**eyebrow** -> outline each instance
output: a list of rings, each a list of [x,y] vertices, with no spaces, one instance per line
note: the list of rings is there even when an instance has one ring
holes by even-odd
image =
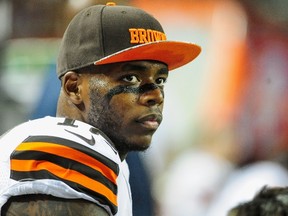
[[[163,68],[161,68],[158,72],[158,74],[162,75],[161,74],[165,75],[169,75],[168,74],[169,71],[167,67]]]
[[[127,71],[125,72],[132,71],[144,71],[142,72],[149,70],[149,69],[146,65],[138,64],[130,63],[126,63],[128,64],[123,65],[121,69],[123,70],[121,71]],[[168,73],[168,68],[166,67],[162,67],[164,68],[160,68],[157,72],[157,74],[161,75],[162,74],[167,75]]]

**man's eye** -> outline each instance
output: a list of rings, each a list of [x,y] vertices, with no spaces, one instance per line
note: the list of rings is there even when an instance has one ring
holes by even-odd
[[[167,78],[165,78],[161,77],[163,78],[159,78],[156,80],[156,84],[160,86],[165,86],[163,85],[167,82]]]
[[[126,82],[127,82],[135,84],[139,82],[139,79],[134,75],[129,75],[127,76],[126,76],[122,79]]]

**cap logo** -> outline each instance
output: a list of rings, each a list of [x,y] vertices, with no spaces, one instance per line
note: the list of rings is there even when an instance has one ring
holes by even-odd
[[[154,30],[149,29],[137,28],[131,28],[129,29],[130,35],[130,43],[133,44],[138,44],[147,43],[151,42],[158,41],[166,40],[166,35],[162,32]]]

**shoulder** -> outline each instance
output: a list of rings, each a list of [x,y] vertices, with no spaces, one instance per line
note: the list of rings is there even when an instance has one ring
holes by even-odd
[[[235,178],[233,179],[239,179],[239,181],[244,181],[248,182],[248,181],[252,182],[256,184],[266,184],[277,185],[282,184],[280,185],[286,184],[287,180],[288,180],[288,173],[286,169],[281,165],[278,163],[270,161],[259,161],[259,162],[246,166],[236,172],[235,173]]]
[[[34,144],[47,143],[56,143],[66,145],[75,145],[84,147],[100,153],[118,163],[120,161],[118,153],[114,148],[112,142],[100,131],[90,125],[83,122],[78,121],[64,118],[54,117],[46,117],[37,119],[25,122],[13,128],[4,134],[0,138],[0,146],[5,146],[5,150],[6,152],[5,156],[10,155],[13,150],[20,144],[24,142],[33,142]],[[0,161],[1,159],[1,155],[4,155],[3,151],[0,155]]]
[[[286,169],[279,164],[271,161],[260,161],[254,164],[250,164],[232,172],[230,176],[225,183],[224,186],[216,197],[212,205],[208,215],[222,215],[230,209],[235,206],[239,203],[244,202],[251,200],[254,196],[262,187],[266,185],[271,186],[286,186],[288,179],[288,173]]]
[[[109,206],[110,212],[115,212],[117,208],[117,179],[119,172],[121,161],[117,152],[108,138],[95,128],[83,122],[62,118],[47,117],[24,123],[14,128],[1,137],[0,145],[4,145],[9,147],[4,156],[0,152],[0,169],[5,168],[7,171],[7,180],[0,179],[0,184],[7,182],[9,177],[13,185],[6,194],[11,195],[15,188],[23,194],[31,194],[35,193],[50,194],[60,197],[65,196],[57,191],[64,191],[61,189],[54,189],[51,183],[43,192],[43,186],[48,182],[53,182],[56,186],[62,183],[70,188],[68,197],[84,197],[103,206]],[[22,181],[28,179],[30,181]]]

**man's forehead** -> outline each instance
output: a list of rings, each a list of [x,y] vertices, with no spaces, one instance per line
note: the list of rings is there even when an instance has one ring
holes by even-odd
[[[113,70],[120,70],[124,72],[127,71],[127,72],[132,71],[144,71],[155,70],[163,74],[168,74],[168,66],[164,63],[156,61],[150,60],[137,60],[135,61],[131,61],[115,63],[107,65],[107,69]]]
[[[131,70],[135,70],[144,71],[149,70],[153,68],[158,69],[163,72],[168,73],[168,69],[167,65],[161,62],[155,61],[132,61],[128,62],[125,62],[121,67],[123,71],[127,70],[127,71]]]
[[[168,66],[164,63],[152,60],[137,60],[135,61],[129,61],[113,63],[106,64],[100,65],[91,65],[89,66],[75,71],[76,73],[85,74],[85,73],[92,74],[116,74],[121,72],[125,73],[126,72],[142,72],[153,71],[158,74],[168,75]]]

